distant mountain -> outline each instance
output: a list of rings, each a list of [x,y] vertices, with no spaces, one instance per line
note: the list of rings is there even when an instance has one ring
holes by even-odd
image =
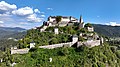
[[[24,38],[25,34],[26,36],[26,31],[24,32],[20,32],[9,35],[3,36],[5,37],[0,38],[0,50],[4,51],[6,47],[7,48],[11,48],[9,47],[13,46],[17,45],[18,42],[17,41],[23,38]]]
[[[5,48],[10,48],[11,45],[16,45],[17,44],[17,40],[24,38],[24,37],[26,34],[26,29],[21,28],[17,27],[13,28],[7,27],[0,27],[0,50],[5,50]],[[10,38],[11,38],[11,39],[10,40]],[[16,40],[16,41],[15,42],[15,40]]]
[[[103,25],[97,24],[93,24],[93,25],[95,32],[97,32],[99,34],[110,37],[120,37],[120,26],[113,26]]]
[[[19,27],[10,28],[12,27],[0,27],[0,30],[9,31],[11,31],[18,32],[24,31],[27,30]]]
[[[5,37],[8,36],[19,33],[20,32],[22,32],[26,30],[26,29],[21,28],[17,27],[13,28],[7,27],[0,27],[0,39]]]

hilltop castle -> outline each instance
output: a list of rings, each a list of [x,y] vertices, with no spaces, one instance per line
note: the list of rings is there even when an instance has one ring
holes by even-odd
[[[54,34],[57,35],[61,34],[65,34],[65,32],[59,30],[59,27],[71,26],[75,26],[78,27],[78,30],[82,30],[85,32],[80,31],[80,33],[76,34],[72,35],[74,34],[69,34],[71,38],[70,40],[72,41],[69,42],[60,43],[48,45],[39,46],[39,48],[50,49],[52,49],[60,47],[71,47],[75,45],[77,47],[79,47],[83,45],[90,47],[99,46],[97,45],[102,45],[104,42],[103,38],[98,35],[98,34],[94,32],[94,29],[92,25],[88,23],[87,25],[86,23],[84,27],[84,22],[82,18],[82,17],[81,15],[79,20],[71,16],[66,17],[64,16],[51,16],[47,18],[49,19],[48,20],[43,22],[43,25],[40,27],[38,27],[34,30],[38,31],[36,30],[40,30],[40,32],[49,32],[51,31],[46,31],[47,28],[52,27],[54,28]],[[30,48],[20,49],[15,48],[17,47],[11,48],[11,54],[17,54],[15,53],[19,54],[22,54],[27,53],[30,51],[28,50],[35,47],[35,43],[33,42],[31,43],[30,44]]]
[[[71,16],[66,17],[68,16],[52,16],[48,17],[48,20],[47,21],[43,23],[43,25],[48,26],[56,26],[57,25],[61,27],[72,25],[75,23],[79,23],[79,28],[83,28],[84,27],[84,23],[82,17],[83,16],[80,16],[80,20],[77,19]],[[59,21],[58,23],[57,18],[61,20]]]
[[[61,27],[70,26],[77,25],[79,29],[84,28],[84,22],[82,18],[82,17],[81,15],[79,20],[74,17],[70,16],[66,17],[68,16],[50,16],[49,15],[48,20],[43,22],[43,26],[42,27],[38,27],[36,28],[40,30],[40,32],[46,31],[44,30],[48,27],[53,27],[57,26]],[[88,31],[93,32],[94,30],[95,29],[91,26],[87,26],[89,27],[85,27]],[[58,20],[59,20],[59,21],[58,22]]]

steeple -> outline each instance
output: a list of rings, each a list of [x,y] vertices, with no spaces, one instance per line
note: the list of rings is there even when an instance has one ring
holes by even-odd
[[[80,17],[79,23],[83,23],[82,14]]]
[[[82,14],[80,17],[79,24],[79,29],[83,28],[84,26],[84,22],[82,18]]]

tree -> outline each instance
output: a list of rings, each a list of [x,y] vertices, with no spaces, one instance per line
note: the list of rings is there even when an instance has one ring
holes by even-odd
[[[86,40],[82,37],[80,35],[79,37],[79,41],[83,41],[82,42]]]
[[[99,62],[97,63],[98,67],[106,67],[104,63],[103,62]]]
[[[61,20],[62,16],[57,16],[56,18],[56,22],[59,23]]]
[[[113,53],[115,53],[117,49],[117,47],[115,46],[111,46],[113,47],[110,47]]]
[[[88,23],[84,25],[86,26],[84,27],[92,27],[92,24]]]
[[[58,42],[57,38],[52,38],[50,42],[48,43],[53,44],[57,44]]]
[[[58,51],[58,55],[65,56],[66,56],[70,53],[69,52],[68,48],[62,48],[60,49],[62,50]]]
[[[67,42],[68,38],[67,37],[63,37],[63,41],[66,42]]]
[[[86,33],[86,29],[82,28],[81,27],[80,32],[85,33]]]
[[[118,49],[116,53],[116,54],[119,59],[120,57],[120,51]]]
[[[91,66],[93,67],[97,67],[99,66],[95,63]]]

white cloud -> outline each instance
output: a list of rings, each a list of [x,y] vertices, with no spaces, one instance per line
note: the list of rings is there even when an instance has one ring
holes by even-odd
[[[22,7],[24,8],[20,8],[17,10],[12,11],[13,14],[19,16],[23,16],[21,17],[27,18],[25,19],[29,22],[41,22],[42,20],[42,18],[38,17],[36,13],[40,13],[41,12],[37,9],[35,9],[33,10],[32,8],[28,7]]]
[[[4,15],[9,16],[12,11],[18,8],[17,7],[15,4],[9,4],[4,1],[0,1],[0,16],[3,16],[1,15],[5,16]]]
[[[115,26],[120,26],[120,24],[119,24],[115,22],[111,22],[107,23],[104,24],[108,25]]]
[[[53,8],[47,8],[47,10],[53,10]]]
[[[41,17],[45,17],[45,15],[41,15]]]
[[[12,11],[12,13],[19,16],[23,16],[33,14],[33,9],[29,7],[22,7],[24,8],[20,8],[17,10]]]
[[[2,24],[0,24],[0,27],[4,27],[4,25]]]
[[[5,26],[2,24],[5,22],[1,21],[0,22],[0,27],[1,27]]]
[[[4,18],[4,16],[8,17],[6,16],[11,16],[10,12],[3,12],[5,13],[0,13],[1,18],[3,16]]]
[[[39,25],[43,20],[45,16],[43,12],[41,12],[37,9],[32,8],[28,6],[27,7],[23,7],[19,8],[14,4],[10,4],[4,1],[0,1],[0,26],[11,27],[19,27],[26,28],[30,28],[36,26],[33,24],[35,24]],[[39,23],[34,23],[34,22],[38,22]]]
[[[32,14],[27,17],[27,21],[32,22],[41,22],[43,18],[38,18],[36,14]]]
[[[41,12],[37,9],[34,9],[35,14],[36,13],[40,13]]]
[[[5,22],[1,21],[0,22],[2,24]]]
[[[6,11],[13,10],[17,8],[17,6],[13,4],[11,5],[5,2],[6,1],[1,1],[0,4],[0,10]]]
[[[21,25],[25,25],[29,23],[26,22],[20,22]]]
[[[45,12],[40,12],[41,14],[45,14]]]

